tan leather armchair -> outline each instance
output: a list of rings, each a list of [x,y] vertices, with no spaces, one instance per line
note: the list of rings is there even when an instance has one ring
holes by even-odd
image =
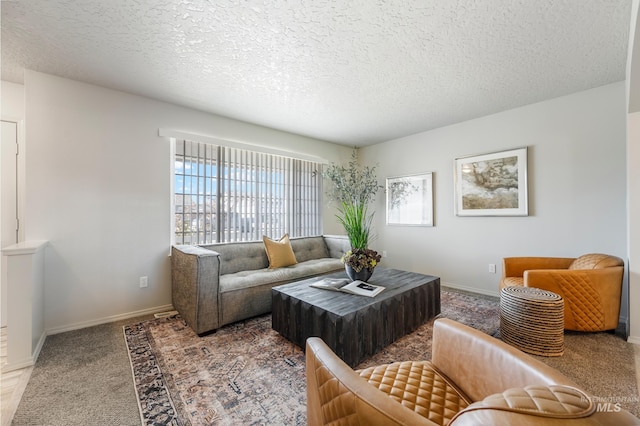
[[[307,411],[308,425],[450,425],[454,426],[515,424],[520,425],[567,425],[640,424],[640,420],[624,410],[617,412],[599,412],[592,401],[591,396],[558,371],[512,347],[479,331],[448,319],[437,319],[433,326],[432,361],[412,361],[395,363],[354,371],[332,352],[320,338],[308,338],[306,347]]]
[[[603,331],[617,328],[619,320],[624,263],[620,258],[604,254],[588,254],[575,258],[533,257],[511,257],[503,259],[503,274],[500,284],[500,289],[515,285],[538,288],[553,292],[563,297],[565,306],[564,318],[565,329],[579,331]]]

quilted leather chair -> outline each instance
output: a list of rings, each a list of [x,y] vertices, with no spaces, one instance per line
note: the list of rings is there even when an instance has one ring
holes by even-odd
[[[598,410],[588,394],[560,372],[508,345],[479,331],[448,319],[439,319],[434,322],[432,348],[432,361],[411,361],[395,363],[354,371],[332,352],[320,338],[308,338],[306,346],[307,405],[308,425],[450,425],[454,426],[487,425],[596,425],[612,424],[639,425],[640,421],[627,411],[609,412]]]
[[[538,288],[553,292],[562,296],[565,302],[565,329],[579,331],[603,331],[617,328],[619,320],[624,263],[619,257],[603,254],[588,254],[575,258],[537,257],[511,257],[503,259],[503,276],[500,283],[500,289],[515,285]]]

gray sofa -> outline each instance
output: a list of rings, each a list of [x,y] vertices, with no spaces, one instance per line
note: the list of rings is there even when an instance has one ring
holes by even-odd
[[[271,287],[345,269],[339,258],[350,248],[348,239],[344,236],[326,236],[291,238],[291,245],[298,263],[288,267],[269,269],[269,264],[263,242],[240,242],[192,246],[180,245],[171,248],[172,299],[174,307],[197,334],[202,334],[215,330],[224,325],[266,313],[271,312]]]

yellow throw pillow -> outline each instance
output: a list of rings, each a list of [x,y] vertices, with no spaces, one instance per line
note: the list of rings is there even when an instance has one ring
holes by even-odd
[[[276,241],[264,236],[263,237],[265,248],[269,261],[269,269],[288,266],[296,264],[297,262],[291,246],[288,234],[285,234],[282,238]]]

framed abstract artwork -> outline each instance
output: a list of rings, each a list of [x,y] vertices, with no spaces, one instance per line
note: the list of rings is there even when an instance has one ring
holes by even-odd
[[[429,172],[420,174],[386,178],[387,225],[393,225],[422,226],[433,226],[433,173]]]
[[[454,162],[455,214],[459,216],[528,216],[527,171],[527,147],[499,152],[456,158]]]

